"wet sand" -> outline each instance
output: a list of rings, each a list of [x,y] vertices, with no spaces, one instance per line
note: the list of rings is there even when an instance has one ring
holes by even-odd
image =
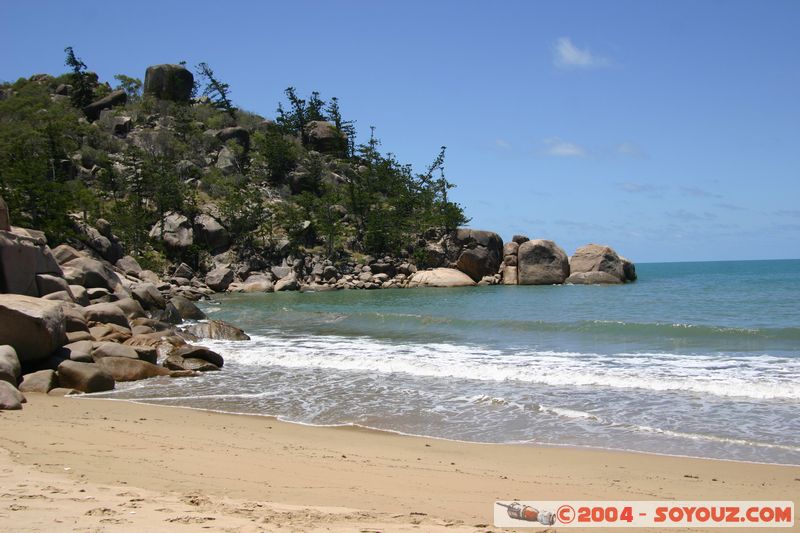
[[[86,398],[61,398],[32,394],[21,412],[0,412],[0,531],[483,531],[492,529],[492,506],[495,499],[552,500],[791,500],[800,508],[800,467],[755,464],[583,449],[462,443],[350,428],[321,428],[285,423],[266,417],[235,415]]]

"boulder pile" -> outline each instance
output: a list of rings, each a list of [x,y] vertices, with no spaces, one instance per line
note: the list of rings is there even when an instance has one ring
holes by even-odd
[[[205,320],[205,316],[193,302],[215,292],[198,280],[191,268],[181,264],[171,279],[164,281],[154,272],[143,269],[133,257],[122,255],[121,245],[102,218],[93,225],[80,223],[76,245],[83,249],[64,244],[51,250],[40,232],[10,226],[5,205],[0,198],[0,300],[0,409],[20,409],[28,393],[65,394],[100,392],[113,389],[116,382],[162,377],[183,377],[220,369],[224,364],[223,358],[211,349],[192,344],[202,338],[244,340],[250,339],[241,329],[221,321],[201,322],[183,328],[176,326],[185,320]]]

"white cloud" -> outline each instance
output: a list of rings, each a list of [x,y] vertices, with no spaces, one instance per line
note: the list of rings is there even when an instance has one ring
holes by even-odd
[[[565,141],[558,138],[550,138],[544,140],[545,147],[544,154],[557,157],[575,157],[582,158],[588,156],[588,151],[583,146],[570,142]]]
[[[625,141],[621,143],[616,146],[616,151],[621,154],[624,155],[637,158],[646,158],[647,155],[639,146],[634,143]]]
[[[611,63],[609,59],[593,55],[588,48],[584,49],[579,48],[573,43],[569,37],[561,37],[556,42],[554,46],[554,54],[553,61],[556,67],[564,69],[581,68],[595,68],[609,66]]]

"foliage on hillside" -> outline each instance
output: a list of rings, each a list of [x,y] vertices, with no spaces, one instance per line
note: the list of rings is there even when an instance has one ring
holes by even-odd
[[[79,213],[89,219],[106,218],[131,252],[139,256],[177,253],[149,236],[152,227],[168,213],[177,211],[191,220],[201,212],[212,213],[229,230],[239,256],[284,254],[298,247],[322,247],[330,257],[357,252],[378,254],[412,250],[419,239],[453,229],[466,221],[461,207],[447,198],[452,185],[444,176],[444,147],[427,170],[417,174],[390,154],[382,153],[373,128],[367,142],[357,145],[354,124],[341,117],[338,99],[323,100],[316,91],[305,100],[289,87],[273,121],[234,107],[228,85],[219,81],[206,63],[198,66],[204,86],[195,88],[200,97],[184,104],[144,96],[140,79],[117,74],[117,87],[128,94],[127,104],[104,112],[96,122],[87,122],[80,108],[113,90],[109,83],[100,83],[69,47],[66,61],[73,71],[58,77],[39,75],[0,86],[0,193],[7,201],[15,224],[43,229],[52,243],[70,238],[70,214]],[[321,120],[331,124],[336,133],[333,144],[320,145],[311,128],[318,126]],[[219,140],[219,130],[237,125],[249,131],[249,142]],[[200,255],[211,252],[196,244],[176,258],[197,262]]]

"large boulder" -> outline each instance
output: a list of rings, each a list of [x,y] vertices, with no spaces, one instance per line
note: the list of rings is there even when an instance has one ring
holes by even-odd
[[[273,288],[274,292],[293,291],[296,291],[300,289],[300,283],[296,276],[293,272],[278,280],[275,284]]]
[[[126,295],[126,292],[119,278],[113,270],[106,263],[87,257],[78,257],[63,264],[64,277],[70,285],[80,285],[87,288],[99,288],[106,289],[113,293]]]
[[[465,228],[458,228],[450,237],[450,242],[443,243],[446,256],[456,257],[455,267],[468,275],[476,282],[480,281],[483,277],[497,275],[503,256],[503,242],[501,237],[495,232]]]
[[[620,282],[624,282],[626,278],[624,264],[622,260],[614,250],[609,246],[594,244],[589,244],[582,247],[578,248],[570,259],[570,271],[572,274],[594,272],[604,272],[615,278]]]
[[[96,363],[83,363],[67,360],[59,364],[57,371],[58,373],[60,386],[64,388],[71,388],[79,391],[88,393],[105,391],[114,389],[115,385],[115,380],[109,373],[105,371]]]
[[[95,345],[92,351],[91,355],[94,362],[98,362],[102,359],[109,357],[134,359],[139,360],[141,358],[137,349],[133,346],[111,342],[100,342]]]
[[[234,277],[234,272],[232,269],[225,267],[218,267],[208,272],[205,279],[206,285],[213,290],[219,292],[224,292],[233,281]]]
[[[39,295],[40,296],[44,296],[55,293],[62,292],[66,292],[70,297],[70,299],[74,299],[68,283],[63,277],[51,274],[36,274],[36,283]]]
[[[124,328],[130,329],[128,318],[122,309],[114,303],[100,303],[87,306],[83,309],[83,313],[88,323],[105,324],[115,324]]]
[[[224,363],[223,357],[217,353],[203,346],[187,345],[176,350],[174,354],[175,355],[185,358],[201,359],[221,368]]]
[[[187,217],[178,213],[171,212],[166,214],[163,220],[158,222],[154,225],[149,233],[149,238],[163,241],[168,247],[177,250],[183,250],[193,245],[194,239],[193,226]]]
[[[51,369],[46,369],[24,375],[19,386],[19,391],[27,393],[41,393],[45,394],[54,388],[59,387],[59,382],[58,377],[55,371]]]
[[[65,318],[60,302],[45,300],[22,295],[0,294],[0,345],[9,345],[13,347],[21,363],[45,359],[67,342]]]
[[[106,357],[97,361],[98,367],[113,377],[115,381],[120,382],[133,381],[166,375],[170,375],[170,370],[146,361],[122,357]]]
[[[346,152],[348,140],[346,135],[342,132],[332,123],[325,121],[309,121],[305,127],[304,134],[310,146],[315,150],[324,153],[342,154]]]
[[[86,257],[86,254],[81,252],[71,246],[64,244],[62,244],[51,250],[53,255],[59,265],[63,265],[75,259]]]
[[[499,264],[496,258],[492,258],[488,250],[483,247],[477,247],[473,249],[467,249],[462,252],[459,257],[456,265],[457,269],[465,273],[475,281],[479,281],[485,276],[492,275],[497,272]]]
[[[128,255],[122,257],[116,261],[116,267],[123,271],[126,275],[133,275],[135,276],[141,273],[143,270],[136,259]]]
[[[123,298],[112,303],[120,308],[129,320],[132,320],[138,318],[145,317],[146,315],[145,311],[140,303],[133,298],[127,297],[129,298]]]
[[[518,285],[518,275],[517,266],[506,265],[502,269],[502,283],[505,285]]]
[[[239,160],[236,153],[227,146],[223,146],[220,150],[217,156],[217,160],[215,165],[225,176],[233,174],[240,170]]]
[[[206,214],[200,214],[195,218],[194,225],[195,233],[197,242],[204,244],[212,251],[220,250],[230,245],[230,236],[227,230],[213,216]]]
[[[473,286],[477,284],[471,277],[457,269],[443,268],[437,268],[432,270],[419,271],[412,275],[409,281],[409,287],[450,287]]]
[[[636,281],[637,279],[635,264],[628,259],[624,257],[620,256],[620,260],[622,261],[623,265],[623,271],[625,276],[625,280],[631,282]]]
[[[0,410],[17,410],[22,409],[22,405],[25,401],[24,395],[11,384],[4,381],[0,381]]]
[[[206,316],[193,302],[182,296],[176,296],[170,299],[170,302],[178,312],[181,318],[185,320],[202,320],[206,318]]]
[[[80,362],[93,362],[92,354],[93,346],[93,342],[90,340],[84,340],[82,341],[78,341],[67,344],[55,352],[54,356],[62,360],[67,359]]]
[[[199,338],[206,338],[216,340],[250,340],[250,337],[244,333],[244,331],[237,327],[220,320],[209,320],[209,321],[196,324],[184,328],[185,331]]]
[[[117,262],[123,255],[123,249],[121,243],[118,238],[111,233],[108,227],[105,235],[97,228],[89,225],[82,221],[75,221],[75,227],[78,238],[87,246],[93,250],[103,258],[111,263]],[[104,219],[99,219],[102,228],[102,223],[107,223]]]
[[[36,280],[37,274],[51,274],[57,276],[61,276],[63,272],[44,239],[30,236],[29,232],[23,232],[15,229],[14,232],[0,230],[0,292],[7,293],[21,294],[31,296],[41,296]]]
[[[188,371],[197,372],[216,371],[221,370],[217,366],[203,359],[197,358],[186,358],[176,355],[170,355],[165,360],[163,364],[167,369],[174,371]]]
[[[250,149],[250,137],[249,133],[245,128],[237,126],[225,128],[216,132],[216,136],[223,144],[230,140],[233,140],[246,151]]]
[[[166,300],[153,283],[142,283],[132,287],[131,292],[133,298],[140,303],[142,307],[148,310],[159,309],[163,309],[166,305]]]
[[[21,366],[16,352],[12,346],[8,345],[0,345],[0,381],[6,381],[14,385],[16,385],[21,374]]]
[[[161,64],[148,67],[145,74],[144,87],[144,94],[153,96],[158,99],[175,101],[176,102],[187,102],[190,100],[194,82],[194,78],[191,72],[181,65],[169,64]]]
[[[613,275],[606,272],[598,271],[593,271],[589,272],[582,272],[572,273],[564,282],[568,284],[582,285],[605,284],[620,284],[624,282]]]
[[[124,105],[127,101],[127,93],[123,90],[117,90],[111,92],[106,96],[94,102],[83,108],[84,113],[89,121],[94,121],[98,119],[102,111],[106,109],[110,109],[115,106],[120,105]]]
[[[568,258],[565,252],[551,240],[531,240],[520,244],[517,256],[518,285],[546,285],[563,283],[570,274],[570,267]]]

